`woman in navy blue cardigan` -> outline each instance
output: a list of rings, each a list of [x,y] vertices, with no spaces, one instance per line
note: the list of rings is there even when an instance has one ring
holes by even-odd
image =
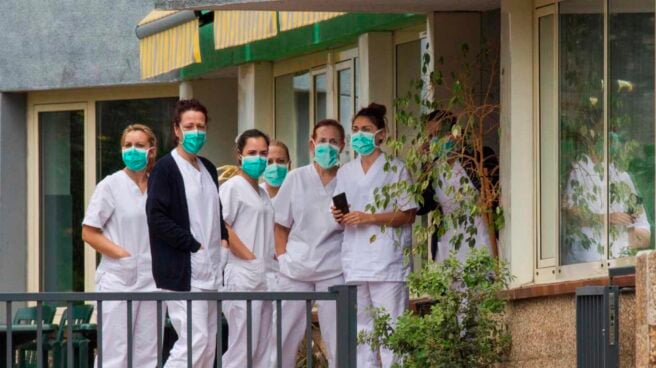
[[[218,192],[218,181],[216,168],[210,161],[197,155],[205,143],[208,117],[206,108],[196,100],[180,100],[176,106],[172,124],[176,147],[156,163],[149,177],[146,209],[149,229],[154,279],[158,288],[173,291],[216,291],[222,283],[222,264],[227,255],[228,235],[222,216]],[[216,303],[205,301],[194,301],[192,308],[192,358],[194,367],[211,367],[214,361],[217,326],[217,312]],[[173,325],[179,337],[166,363],[167,367],[187,367],[187,314],[185,301],[167,301],[166,305]]]

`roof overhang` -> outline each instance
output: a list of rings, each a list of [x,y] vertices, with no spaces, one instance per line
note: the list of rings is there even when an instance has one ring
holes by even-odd
[[[443,11],[483,11],[500,8],[500,0],[332,0],[328,1],[324,0],[155,0],[155,7],[164,10],[196,10],[205,9],[228,10],[260,10],[293,11],[347,12],[365,12],[386,13],[408,12],[421,13]]]

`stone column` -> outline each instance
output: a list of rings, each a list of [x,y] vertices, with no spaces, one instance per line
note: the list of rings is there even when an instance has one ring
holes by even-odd
[[[656,251],[649,250],[639,252],[636,258],[636,309],[635,324],[636,338],[635,355],[636,359],[635,366],[639,368],[656,367]]]

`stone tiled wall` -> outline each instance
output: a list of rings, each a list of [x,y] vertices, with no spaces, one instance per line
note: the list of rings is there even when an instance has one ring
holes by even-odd
[[[638,254],[636,264],[636,301],[637,309],[636,320],[636,367],[643,368],[652,367],[656,367],[656,251],[643,251]]]
[[[563,295],[514,301],[509,304],[508,311],[508,325],[512,334],[513,344],[510,355],[503,367],[557,368],[576,367],[576,318],[575,299],[574,295]],[[635,315],[636,297],[633,292],[623,292],[620,298],[620,367],[634,367],[635,355]]]

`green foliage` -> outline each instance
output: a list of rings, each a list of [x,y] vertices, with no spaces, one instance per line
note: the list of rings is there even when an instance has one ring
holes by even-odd
[[[359,339],[361,343],[368,343],[374,348],[384,347],[393,351],[398,358],[396,368],[421,368],[430,367],[467,368],[488,367],[503,360],[511,345],[511,337],[505,327],[504,316],[506,301],[500,297],[500,292],[506,288],[511,280],[511,276],[506,265],[491,256],[485,250],[472,250],[465,262],[461,263],[454,255],[440,264],[434,263],[409,277],[410,292],[431,297],[435,304],[431,308],[428,314],[422,316],[407,312],[401,316],[393,327],[390,316],[382,310],[373,310],[375,317],[374,329],[371,333],[360,332]]]

